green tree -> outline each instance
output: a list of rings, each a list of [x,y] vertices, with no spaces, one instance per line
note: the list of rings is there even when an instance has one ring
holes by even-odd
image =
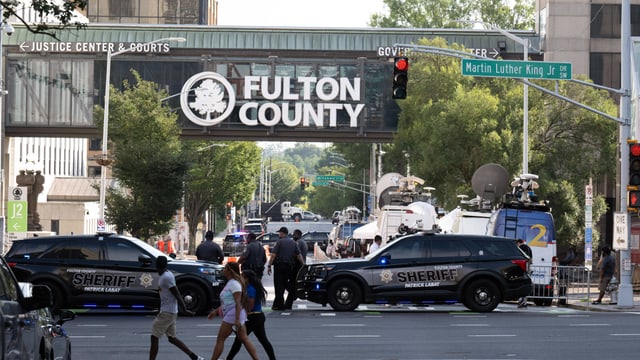
[[[185,206],[186,217],[189,225],[191,240],[195,239],[198,223],[203,221],[203,217],[206,211],[212,210],[217,217],[221,218],[227,202],[231,201],[238,207],[246,203],[251,199],[257,184],[257,176],[260,171],[260,159],[261,149],[253,142],[218,142],[214,143],[199,141],[186,142],[191,166],[186,181]],[[193,253],[194,241],[190,241],[191,246],[189,250]]]
[[[480,21],[492,24],[504,29],[517,29],[526,30],[533,29],[535,23],[534,14],[535,3],[530,0],[516,0],[512,1],[502,0],[383,0],[388,9],[388,13],[378,13],[371,15],[370,26],[388,28],[408,27],[419,28],[451,28],[468,27],[469,25],[457,23],[458,20],[475,21]]]
[[[485,163],[497,163],[506,168],[509,174],[516,176],[521,173],[522,145],[522,85],[515,80],[494,78],[477,78],[462,76],[458,59],[430,54],[420,54],[412,58],[411,91],[407,99],[399,103],[402,109],[397,136],[384,161],[401,159],[406,152],[411,163],[412,173],[424,179],[428,185],[435,187],[438,204],[448,209],[457,205],[456,194],[474,195],[471,188],[471,179],[476,169]],[[539,91],[529,91],[529,172],[539,175],[541,188],[537,192],[540,198],[550,201],[556,221],[558,239],[564,243],[581,239],[584,226],[584,214],[580,199],[584,199],[584,188],[590,177],[597,180],[615,177],[616,123]],[[610,114],[616,114],[616,105],[606,92],[571,82],[560,82],[557,89],[561,94]],[[594,221],[598,220],[606,210],[604,199],[598,195],[594,201]],[[448,46],[443,39],[423,40],[422,45],[457,48],[456,44]],[[556,83],[540,81],[543,86],[554,87]]]
[[[113,167],[113,175],[118,181],[118,185],[107,190],[105,216],[109,223],[115,224],[119,232],[127,231],[136,237],[145,239],[154,234],[163,234],[173,227],[172,219],[182,202],[183,185],[188,168],[180,139],[180,129],[177,123],[177,115],[168,107],[163,105],[162,99],[168,96],[167,91],[159,90],[157,84],[143,80],[137,72],[133,71],[134,82],[124,81],[122,92],[111,85],[109,129],[109,140],[114,160]],[[96,122],[101,124],[104,109],[96,107]]]
[[[88,0],[68,0],[62,1],[40,0],[32,0],[30,5],[34,12],[39,15],[42,19],[49,19],[48,21],[32,22],[26,19],[21,16],[24,4],[21,2],[13,0],[0,0],[0,6],[2,13],[2,20],[5,21],[12,16],[25,25],[30,32],[49,35],[56,38],[56,31],[70,27],[74,27],[77,29],[85,28],[86,24],[78,21],[72,17],[74,10],[85,10]]]

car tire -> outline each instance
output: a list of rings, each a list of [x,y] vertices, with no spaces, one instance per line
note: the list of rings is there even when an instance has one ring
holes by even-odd
[[[209,310],[208,307],[209,302],[207,301],[207,297],[204,290],[198,285],[192,282],[185,282],[177,284],[178,289],[187,307],[187,309],[193,311],[197,315],[203,315]],[[185,310],[181,308],[180,315],[188,315],[183,311]]]
[[[357,308],[360,304],[362,300],[362,291],[359,285],[353,279],[340,279],[330,283],[328,290],[328,301],[332,308],[337,311],[351,311]]]
[[[500,301],[500,295],[499,290],[495,283],[490,280],[482,279],[474,281],[468,285],[464,293],[463,304],[472,311],[481,312],[491,312],[496,308]]]
[[[314,222],[318,222],[319,220],[319,218],[315,217],[313,219]]]
[[[44,285],[49,288],[51,293],[52,301],[50,308],[53,313],[57,312],[61,309],[67,306],[66,296],[61,286],[58,285],[52,282],[44,281],[37,281],[32,283],[35,285]]]

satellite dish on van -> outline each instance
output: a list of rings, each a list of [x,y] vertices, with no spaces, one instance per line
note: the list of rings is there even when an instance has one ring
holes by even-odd
[[[510,185],[508,172],[500,164],[490,163],[480,166],[474,173],[471,181],[474,192],[482,199],[492,202],[496,199],[500,198],[509,188]]]
[[[376,196],[378,200],[378,207],[380,208],[391,203],[391,198],[390,193],[398,191],[401,184],[400,181],[404,176],[398,173],[387,173],[382,176],[377,182],[376,187]]]

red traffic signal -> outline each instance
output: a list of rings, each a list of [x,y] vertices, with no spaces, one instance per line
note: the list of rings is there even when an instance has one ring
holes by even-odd
[[[409,66],[409,61],[408,57],[395,57],[394,60],[393,78],[392,99],[405,99],[407,95],[408,72]]]
[[[631,208],[636,209],[640,208],[640,191],[633,190],[628,192],[628,207]]]
[[[305,177],[301,177],[300,180],[300,189],[304,190],[307,184],[306,182],[306,178]]]
[[[635,190],[640,184],[640,144],[636,143],[638,142],[634,140],[629,142],[629,180],[628,184],[630,188],[628,190]]]

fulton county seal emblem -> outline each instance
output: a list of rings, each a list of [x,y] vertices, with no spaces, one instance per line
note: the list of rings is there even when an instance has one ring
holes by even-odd
[[[143,273],[140,277],[140,285],[146,288],[152,286],[153,281],[153,277],[151,274],[147,273]]]
[[[227,119],[235,107],[236,99],[234,89],[227,79],[215,72],[201,72],[188,79],[183,86],[180,96],[181,107],[186,117],[195,124],[203,126],[211,126],[216,125]]]
[[[388,284],[389,283],[393,281],[393,273],[389,270],[383,270],[380,274],[381,281]]]

